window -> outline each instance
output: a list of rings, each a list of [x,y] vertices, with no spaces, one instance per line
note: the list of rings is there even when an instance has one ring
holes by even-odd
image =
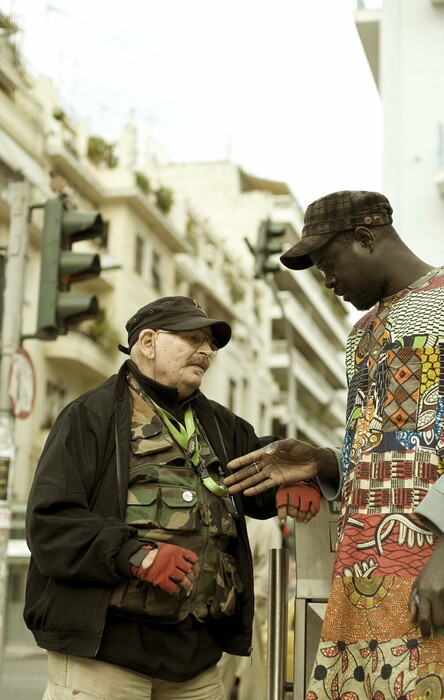
[[[162,290],[161,260],[161,256],[157,251],[153,250],[152,253],[152,266],[151,270],[152,274],[152,285],[156,292],[161,292]]]
[[[235,411],[236,391],[236,384],[235,380],[231,379],[229,381],[229,390],[228,403],[228,407],[231,411]]]
[[[141,236],[137,234],[135,239],[134,262],[134,270],[137,274],[142,275],[144,270],[145,246],[145,241]]]

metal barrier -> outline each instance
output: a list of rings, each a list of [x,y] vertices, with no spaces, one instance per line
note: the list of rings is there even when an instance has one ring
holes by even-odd
[[[289,553],[288,549],[272,549],[269,554],[268,651],[267,658],[267,700],[283,700],[287,697],[296,700],[304,700],[317,649],[327,602],[331,588],[331,579],[334,557],[339,504],[322,499],[320,511],[316,517],[306,525],[295,524],[295,571],[293,677],[293,682],[286,682],[286,668],[288,651]]]
[[[289,554],[288,549],[271,549],[269,553],[269,578],[268,631],[267,676],[267,700],[282,700],[285,692],[285,680],[287,652],[288,608],[288,588]]]

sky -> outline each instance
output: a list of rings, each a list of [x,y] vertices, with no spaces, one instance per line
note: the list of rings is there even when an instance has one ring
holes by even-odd
[[[88,118],[89,132],[117,141],[131,109],[142,133],[148,132],[159,143],[172,163],[229,160],[255,176],[286,182],[303,208],[316,198],[338,189],[382,189],[382,114],[379,96],[355,27],[353,12],[357,0],[156,0],[8,0],[0,0],[2,11],[13,14],[22,30],[20,44],[31,75],[49,74],[61,93],[64,107],[78,118]]]

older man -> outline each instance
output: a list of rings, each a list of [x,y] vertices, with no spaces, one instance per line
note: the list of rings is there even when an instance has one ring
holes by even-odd
[[[27,515],[27,538],[32,555],[26,592],[25,619],[38,644],[48,650],[48,684],[44,699],[61,700],[73,696],[111,700],[224,699],[223,689],[216,665],[224,650],[237,655],[249,655],[254,604],[252,564],[243,512],[262,519],[277,515],[274,492],[255,500],[230,497],[222,483],[226,462],[261,445],[251,425],[216,402],[208,400],[198,388],[217,350],[228,344],[232,330],[227,322],[209,318],[196,301],[188,297],[175,296],[159,299],[141,308],[127,323],[129,357],[116,376],[70,403],[56,420],[39,461],[29,499]]]
[[[423,262],[405,245],[392,225],[392,208],[384,194],[362,191],[340,191],[318,199],[307,207],[301,240],[281,258],[284,264],[295,271],[315,265],[323,274],[326,286],[361,310],[369,310],[353,328],[347,342],[346,367],[349,387],[345,436],[340,470],[333,451],[289,439],[234,461],[232,467],[256,463],[227,479],[230,492],[257,495],[272,486],[318,477],[326,495],[334,496],[342,477],[343,504],[331,594],[325,617],[319,649],[307,696],[311,700],[415,698],[442,698],[444,694],[444,548],[443,489],[444,421],[444,269]]]

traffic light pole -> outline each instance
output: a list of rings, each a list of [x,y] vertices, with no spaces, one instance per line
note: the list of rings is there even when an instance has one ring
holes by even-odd
[[[5,282],[3,304],[3,315],[1,331],[0,360],[0,676],[3,662],[5,635],[6,600],[8,567],[7,550],[11,526],[11,510],[10,501],[15,453],[14,428],[14,420],[9,401],[9,378],[14,353],[20,344],[22,321],[23,291],[25,272],[26,253],[28,242],[29,184],[22,181],[11,184],[12,198],[10,208],[10,226],[5,271]]]
[[[293,329],[287,317],[285,308],[280,295],[273,274],[279,270],[279,263],[272,257],[282,252],[282,244],[277,240],[284,236],[286,231],[286,225],[266,219],[260,223],[256,246],[254,247],[246,240],[248,246],[255,258],[255,278],[264,280],[270,287],[276,301],[280,307],[284,324],[289,359],[287,369],[287,407],[286,438],[294,438],[297,434],[297,385],[292,365],[294,342]]]

